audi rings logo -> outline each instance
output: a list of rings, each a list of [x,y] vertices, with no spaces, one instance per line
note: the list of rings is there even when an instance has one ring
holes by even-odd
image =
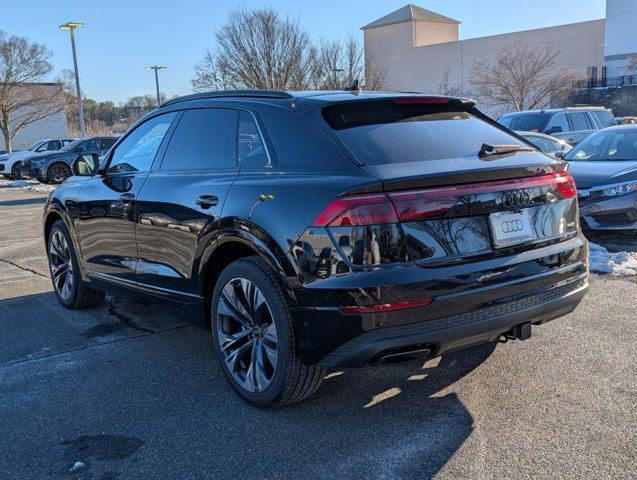
[[[522,231],[524,226],[522,221],[518,219],[514,220],[512,220],[504,221],[501,225],[501,230],[505,233],[512,233]]]
[[[510,208],[519,208],[527,205],[530,203],[531,199],[529,192],[525,190],[504,193],[502,196],[502,202],[505,207]]]

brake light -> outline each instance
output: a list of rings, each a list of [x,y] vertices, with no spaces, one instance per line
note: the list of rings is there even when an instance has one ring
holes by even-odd
[[[363,195],[346,196],[337,198],[331,202],[323,212],[314,220],[313,225],[319,227],[332,226],[334,227],[345,226],[377,225],[381,224],[398,223],[398,217],[395,209],[393,205],[385,194],[367,194]]]
[[[557,172],[556,174],[557,178],[561,179],[562,181],[556,184],[556,189],[563,199],[575,197],[577,196],[577,190],[576,185],[574,180],[570,174],[566,172]]]
[[[339,309],[342,313],[349,314],[381,313],[420,307],[428,305],[433,301],[433,298],[424,298],[418,300],[401,302],[393,304],[381,304],[366,306],[347,306],[339,307]]]
[[[393,104],[445,104],[449,102],[449,99],[440,97],[411,97],[407,98],[397,98],[393,100]]]

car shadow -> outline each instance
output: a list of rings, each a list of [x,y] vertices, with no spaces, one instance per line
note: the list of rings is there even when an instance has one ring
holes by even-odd
[[[160,477],[166,468],[187,473],[189,478],[258,478],[431,478],[444,467],[474,431],[474,418],[457,391],[467,391],[467,386],[453,387],[489,358],[497,344],[493,343],[454,353],[426,362],[330,371],[319,390],[305,401],[280,409],[258,409],[242,401],[227,383],[213,353],[210,331],[184,325],[182,313],[116,300],[116,308],[107,303],[93,310],[69,311],[59,306],[50,292],[0,300],[0,333],[7,363],[0,374],[0,391],[7,408],[0,408],[0,418],[15,435],[0,442],[0,449],[14,450],[26,459],[15,467],[17,471],[33,463],[48,464],[52,473],[64,479],[77,460],[85,464],[86,473],[99,478],[100,472],[114,472],[123,478]],[[101,453],[105,450],[131,454],[115,458]],[[32,411],[40,411],[40,417],[31,416]],[[69,445],[82,445],[69,452]]]

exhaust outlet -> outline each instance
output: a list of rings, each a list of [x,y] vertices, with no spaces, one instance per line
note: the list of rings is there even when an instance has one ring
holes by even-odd
[[[383,365],[404,362],[419,360],[427,358],[431,355],[431,349],[429,348],[419,346],[419,347],[406,350],[398,351],[395,350],[391,353],[388,352],[379,354],[378,358],[373,363],[377,365]]]

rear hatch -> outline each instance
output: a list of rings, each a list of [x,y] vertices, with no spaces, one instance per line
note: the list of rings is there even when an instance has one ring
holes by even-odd
[[[405,260],[427,267],[449,263],[491,258],[561,241],[576,235],[579,228],[575,184],[565,171],[566,164],[539,152],[523,139],[482,114],[469,101],[439,97],[397,95],[381,98],[370,96],[337,102],[301,112],[351,156],[364,172],[380,180],[389,203],[379,199],[378,194],[370,195],[367,205],[365,195],[341,197],[327,215],[316,220],[315,225],[328,227],[341,253],[353,265],[371,266]],[[360,239],[374,238],[370,245]],[[395,213],[386,212],[389,204]]]

